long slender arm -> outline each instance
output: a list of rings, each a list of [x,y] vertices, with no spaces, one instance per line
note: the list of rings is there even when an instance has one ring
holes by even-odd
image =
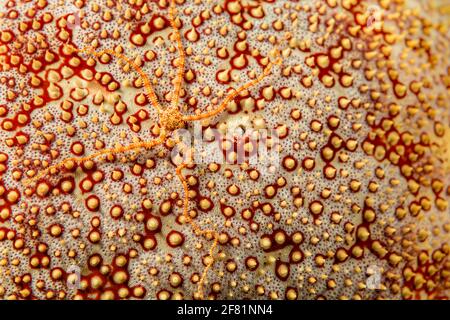
[[[72,50],[76,52],[89,54],[100,58],[104,54],[109,54],[114,56],[129,64],[141,77],[145,88],[147,92],[147,96],[152,106],[159,112],[161,112],[161,109],[159,105],[157,97],[154,91],[150,80],[145,72],[143,72],[141,68],[133,61],[124,55],[120,53],[114,52],[116,51],[110,49],[106,49],[99,51],[94,51],[92,47],[87,47],[80,49],[70,46]]]
[[[189,191],[188,184],[181,171],[187,166],[183,163],[176,168],[176,173],[179,179],[182,184],[184,190],[183,207],[183,215],[188,223],[190,223],[195,233],[200,235],[211,234],[215,237],[212,245],[209,251],[210,262],[206,265],[199,282],[198,287],[198,294],[202,300],[204,295],[203,291],[203,287],[207,274],[209,270],[212,266],[214,262],[213,254],[216,247],[217,247],[219,238],[218,233],[214,230],[202,230],[191,218],[188,213],[189,199]]]
[[[264,70],[263,73],[253,80],[250,81],[238,88],[228,95],[220,105],[220,106],[213,110],[202,114],[184,116],[183,119],[185,121],[193,121],[200,120],[212,117],[222,112],[232,100],[238,96],[242,92],[254,86],[260,82],[269,75],[273,64],[269,63]]]
[[[146,149],[150,149],[164,142],[164,137],[160,136],[159,138],[151,141],[145,141],[141,142],[133,143],[127,146],[121,147],[104,149],[94,153],[85,157],[73,157],[67,158],[62,161],[43,170],[33,177],[24,181],[25,185],[29,184],[34,181],[36,181],[47,175],[50,171],[62,168],[66,164],[70,162],[75,162],[78,164],[94,159],[103,155],[110,154],[116,154],[142,148]]]
[[[178,105],[179,98],[183,82],[183,78],[185,62],[185,56],[181,39],[181,35],[177,25],[176,24],[174,16],[175,8],[175,0],[171,0],[169,11],[169,18],[172,28],[175,33],[179,57],[178,61],[177,74],[175,81],[175,87],[172,98],[171,105],[172,108],[176,108]]]

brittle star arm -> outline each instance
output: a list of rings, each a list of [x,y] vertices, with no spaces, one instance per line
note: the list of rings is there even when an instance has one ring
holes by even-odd
[[[71,49],[76,52],[89,54],[95,56],[99,58],[104,54],[110,54],[124,61],[130,65],[140,76],[144,84],[144,86],[147,92],[147,96],[152,106],[161,114],[161,109],[156,95],[154,91],[150,80],[147,74],[143,72],[141,68],[133,61],[124,55],[120,53],[114,52],[116,51],[110,49],[106,49],[99,51],[94,51],[92,47],[87,47],[80,49],[78,49],[70,45]]]
[[[69,162],[75,162],[78,164],[91,160],[106,154],[116,154],[143,148],[146,149],[151,149],[159,144],[163,143],[165,137],[162,134],[160,137],[154,140],[150,141],[145,141],[129,144],[131,145],[112,148],[104,149],[85,157],[73,157],[65,159],[62,161],[43,170],[33,177],[24,181],[25,184],[28,184],[32,182],[40,179],[45,176],[50,172],[55,169],[59,169]]]
[[[265,68],[263,73],[253,80],[250,81],[235,90],[226,97],[219,107],[209,112],[203,113],[204,114],[190,115],[184,116],[183,119],[185,121],[193,121],[200,120],[212,117],[222,112],[232,100],[238,96],[242,92],[254,86],[260,82],[269,75],[273,64],[270,62]]]
[[[206,278],[208,272],[214,263],[214,259],[213,257],[214,251],[217,246],[219,238],[217,234],[214,230],[203,230],[204,233],[213,233],[214,237],[214,241],[210,248],[209,252],[210,262],[206,265],[201,277],[199,281],[198,292],[200,299],[203,299],[204,295],[203,290],[203,285]]]
[[[171,0],[171,3],[169,9],[169,17],[170,23],[175,34],[177,45],[178,52],[179,56],[177,70],[177,75],[175,81],[175,87],[171,101],[171,108],[177,108],[178,104],[180,93],[183,82],[183,77],[185,62],[185,56],[181,39],[181,35],[177,25],[174,17],[175,7],[175,0]]]
[[[206,265],[199,282],[198,287],[198,294],[201,300],[203,298],[203,285],[207,274],[209,270],[212,266],[214,262],[214,258],[213,257],[214,251],[217,246],[219,238],[218,233],[214,230],[202,230],[192,219],[188,214],[189,198],[189,191],[188,184],[181,171],[187,166],[183,163],[176,168],[176,173],[179,179],[182,184],[184,190],[183,207],[183,217],[190,223],[193,228],[194,232],[200,235],[208,234],[212,234],[214,238],[214,241],[209,251],[210,262]]]

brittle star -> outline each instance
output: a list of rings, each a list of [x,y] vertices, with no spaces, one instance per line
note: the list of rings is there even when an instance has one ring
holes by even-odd
[[[69,48],[74,52],[79,53],[84,53],[99,58],[106,54],[111,55],[129,64],[139,75],[143,82],[147,97],[152,107],[157,111],[159,119],[160,133],[156,139],[149,141],[143,141],[130,144],[131,145],[104,149],[84,157],[73,157],[67,158],[56,164],[48,167],[33,177],[24,181],[26,185],[36,181],[70,163],[75,163],[79,164],[99,157],[105,155],[113,155],[139,149],[151,149],[163,143],[167,136],[176,130],[184,127],[187,122],[207,119],[215,116],[223,112],[230,102],[243,92],[256,85],[271,73],[272,63],[270,61],[264,69],[262,74],[229,93],[218,107],[210,111],[193,115],[183,115],[180,111],[178,104],[183,83],[185,59],[184,51],[181,39],[181,35],[175,17],[175,0],[171,0],[169,8],[169,20],[175,36],[179,57],[177,65],[177,74],[174,82],[175,86],[173,93],[171,96],[169,108],[161,108],[148,75],[133,61],[126,56],[111,49],[96,51],[91,47],[80,49],[68,44]],[[190,223],[196,235],[212,235],[214,239],[213,243],[209,251],[209,261],[206,265],[201,277],[199,281],[197,295],[201,299],[203,299],[203,286],[208,271],[214,263],[214,251],[217,246],[219,238],[219,233],[215,230],[202,230],[189,215],[188,211],[189,203],[189,191],[188,184],[181,171],[188,166],[192,160],[188,160],[178,165],[176,169],[176,173],[184,189],[183,210],[183,216],[186,222]],[[279,57],[274,64],[279,64],[281,60]]]

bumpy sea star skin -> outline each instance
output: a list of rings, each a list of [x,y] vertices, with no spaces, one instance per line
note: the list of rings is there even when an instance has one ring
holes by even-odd
[[[11,0],[0,4],[0,299],[359,299],[441,299],[450,297],[450,218],[448,202],[450,194],[450,62],[450,9],[445,1],[359,0],[296,1],[180,0],[175,1],[113,0]],[[238,148],[252,155],[257,141],[279,157],[270,161],[260,154],[257,162],[239,157]],[[182,133],[195,131],[196,125],[210,143],[201,145],[181,143]],[[238,133],[230,138],[225,133],[248,129],[275,133],[276,139]],[[207,144],[223,157],[209,159]]]

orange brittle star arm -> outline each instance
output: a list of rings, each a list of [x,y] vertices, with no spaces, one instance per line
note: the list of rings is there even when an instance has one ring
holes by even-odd
[[[143,141],[131,144],[127,146],[120,146],[122,147],[104,149],[85,157],[73,157],[65,159],[62,161],[43,170],[33,177],[24,181],[24,184],[28,184],[32,182],[40,179],[45,176],[50,172],[54,170],[62,167],[66,164],[70,162],[75,162],[78,164],[94,159],[103,155],[110,154],[116,154],[143,148],[147,149],[151,149],[156,146],[162,143],[165,138],[164,134],[158,138],[154,140],[150,141]]]
[[[176,173],[179,179],[183,186],[184,191],[183,208],[183,216],[191,225],[195,233],[199,235],[212,234],[214,238],[214,240],[209,252],[210,261],[206,265],[199,282],[198,287],[198,294],[201,300],[204,296],[203,291],[203,285],[207,274],[209,270],[212,266],[214,262],[213,254],[216,247],[218,243],[219,237],[218,233],[214,230],[202,230],[192,219],[188,214],[189,196],[189,191],[188,184],[181,171],[187,166],[184,163],[179,165],[176,169]]]
[[[212,117],[222,112],[232,100],[238,96],[242,92],[254,86],[260,82],[266,77],[270,74],[273,64],[274,63],[270,62],[265,68],[262,74],[253,80],[250,81],[235,90],[226,97],[219,107],[209,112],[203,113],[204,114],[190,115],[184,116],[183,119],[185,121],[192,121],[201,120]]]
[[[133,61],[124,55],[120,53],[118,53],[113,50],[109,49],[105,49],[100,51],[96,51],[91,47],[87,47],[80,49],[75,48],[71,44],[69,46],[72,50],[79,53],[84,53],[89,54],[95,56],[99,58],[104,54],[109,54],[114,56],[129,64],[140,76],[144,84],[144,86],[147,92],[147,96],[152,106],[160,113],[161,109],[156,95],[154,91],[150,80],[147,74]]]
[[[176,39],[178,52],[179,56],[177,70],[177,75],[175,81],[175,87],[171,103],[171,108],[176,108],[178,105],[179,96],[180,96],[181,87],[183,83],[183,77],[185,62],[185,56],[181,40],[181,35],[176,23],[174,16],[175,8],[175,1],[171,0],[171,3],[169,9],[169,18],[173,31],[174,29]]]

